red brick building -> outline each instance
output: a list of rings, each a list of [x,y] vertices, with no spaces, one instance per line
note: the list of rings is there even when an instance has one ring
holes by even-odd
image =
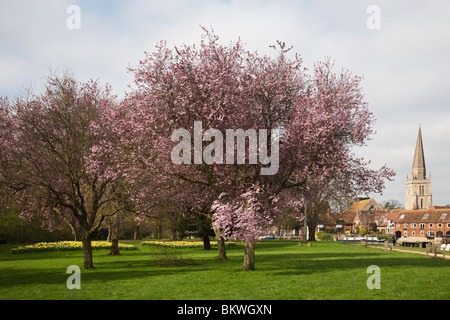
[[[424,210],[405,210],[395,213],[391,221],[394,225],[393,235],[394,233],[398,239],[408,237],[439,238],[445,235],[450,235],[450,208],[431,207],[430,209]]]

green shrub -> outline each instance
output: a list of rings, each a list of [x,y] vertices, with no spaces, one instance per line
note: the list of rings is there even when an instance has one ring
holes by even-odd
[[[332,241],[333,239],[333,234],[328,233],[321,231],[320,231],[316,233],[317,240],[318,239],[322,241]]]
[[[392,236],[390,235],[378,234],[377,236],[380,240],[384,239],[387,242],[392,242]]]

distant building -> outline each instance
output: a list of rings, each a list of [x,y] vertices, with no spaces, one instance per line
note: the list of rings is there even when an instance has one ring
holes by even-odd
[[[349,231],[353,233],[357,232],[360,229],[364,229],[370,231],[376,223],[376,221],[380,216],[381,213],[384,212],[380,205],[373,199],[369,198],[359,199],[353,203],[351,207],[346,212],[344,220],[349,221],[349,218],[353,217],[352,226]]]
[[[450,207],[432,207],[426,210],[403,210],[396,213],[392,220],[395,224],[393,233],[396,235],[397,239],[410,237],[431,238],[440,238],[444,235],[450,235]]]
[[[432,207],[431,179],[431,175],[427,177],[422,137],[421,128],[419,125],[419,129],[414,156],[410,179],[407,175],[406,187],[405,210],[426,209]]]
[[[339,233],[344,232],[356,233],[361,229],[372,230],[373,225],[376,225],[376,221],[380,216],[380,214],[384,212],[382,208],[374,199],[368,198],[358,198],[344,214],[333,214],[329,213],[320,217],[320,222],[317,226],[316,231],[332,230]]]
[[[340,233],[344,232],[348,226],[345,221],[343,216],[339,214],[333,214],[329,212],[327,214],[323,214],[319,216],[318,223],[316,227],[316,232],[323,231],[329,231],[331,230],[335,232]],[[350,225],[354,222],[350,221]]]

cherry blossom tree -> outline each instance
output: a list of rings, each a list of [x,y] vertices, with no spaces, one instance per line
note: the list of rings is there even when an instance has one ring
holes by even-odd
[[[116,190],[117,176],[104,177],[104,168],[91,166],[90,156],[100,143],[99,136],[93,134],[92,126],[103,126],[99,121],[101,114],[113,108],[116,103],[109,87],[101,88],[96,81],[80,83],[67,73],[61,76],[50,76],[44,93],[9,102],[2,100],[0,111],[0,142],[2,146],[0,153],[0,185],[9,189],[18,201],[27,203],[29,209],[20,214],[25,218],[37,215],[45,215],[47,223],[50,227],[58,221],[64,221],[81,234],[84,256],[84,269],[94,268],[92,256],[91,237],[106,217],[114,215],[116,210],[106,210],[118,199]]]
[[[362,79],[346,71],[335,73],[330,59],[317,63],[311,72],[305,68],[299,54],[289,60],[290,48],[280,41],[274,48],[278,50],[277,57],[273,58],[246,51],[240,40],[227,46],[219,44],[219,39],[214,33],[204,29],[205,33],[199,46],[182,45],[170,49],[163,41],[135,67],[130,69],[135,75],[135,89],[129,95],[117,114],[125,115],[112,125],[120,138],[119,149],[107,145],[102,152],[117,155],[116,170],[141,190],[136,196],[137,201],[144,203],[170,190],[174,201],[189,208],[211,208],[213,212],[213,226],[219,241],[228,238],[235,238],[245,243],[243,270],[254,270],[255,244],[268,226],[279,219],[282,208],[303,206],[342,175],[349,176],[347,188],[355,192],[382,192],[385,180],[392,177],[394,172],[385,166],[378,170],[371,169],[368,162],[355,156],[352,152],[353,146],[363,146],[372,134],[373,117],[364,101],[360,84]],[[220,137],[231,130],[235,133],[238,128],[247,136],[240,143],[248,143],[249,149],[243,153],[234,139],[230,145]],[[255,141],[251,131],[259,132],[257,148],[250,148]],[[276,165],[276,170],[271,174],[264,174],[264,170]],[[223,160],[229,157],[235,160],[232,164]]]

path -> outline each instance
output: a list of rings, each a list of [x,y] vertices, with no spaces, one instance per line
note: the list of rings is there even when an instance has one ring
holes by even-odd
[[[428,254],[425,252],[416,251],[403,249],[398,249],[395,247],[394,246],[393,251],[394,251],[410,253],[415,253],[424,255]],[[372,246],[368,245],[367,247],[374,248],[384,249],[383,250],[386,248],[379,246]],[[450,259],[450,252],[446,252],[445,257],[445,259]],[[439,254],[438,252],[437,257],[442,258],[443,258],[443,256],[440,252]],[[431,253],[430,255],[432,255]]]

